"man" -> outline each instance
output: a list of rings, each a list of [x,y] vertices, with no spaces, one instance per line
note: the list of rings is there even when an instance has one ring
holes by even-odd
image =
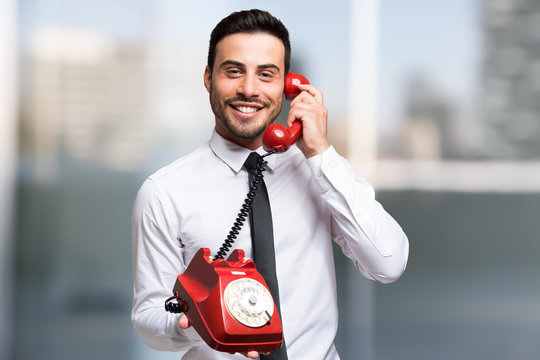
[[[195,253],[205,246],[215,255],[234,221],[248,188],[248,173],[243,165],[251,151],[265,153],[261,146],[263,130],[277,118],[282,106],[284,79],[290,65],[290,47],[288,33],[282,23],[267,12],[251,10],[231,14],[220,22],[212,32],[204,81],[215,117],[215,129],[209,143],[155,173],[146,180],[138,193],[133,212],[134,294],[132,320],[140,336],[147,345],[155,349],[173,351],[188,350],[183,359],[236,359],[244,356],[217,352],[206,345],[195,332],[184,315],[168,314],[163,309],[163,300],[170,296],[177,275],[184,271]],[[332,247],[333,239],[365,277],[384,283],[395,281],[404,271],[408,255],[408,241],[400,227],[374,198],[374,191],[328,143],[326,135],[327,114],[321,91],[310,85],[300,85],[301,94],[292,101],[287,119],[289,125],[296,120],[302,121],[302,137],[286,152],[268,156],[264,178],[268,191],[272,213],[276,271],[286,354],[289,359],[339,359],[333,343],[337,328],[337,305]],[[233,248],[243,249],[248,257],[252,257],[251,227],[245,226],[240,232]],[[260,355],[253,351],[243,355],[254,358]]]

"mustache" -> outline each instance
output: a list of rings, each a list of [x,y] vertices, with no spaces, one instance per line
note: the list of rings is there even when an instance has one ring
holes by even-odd
[[[253,97],[249,98],[244,96],[235,96],[237,97],[229,98],[224,101],[225,105],[229,105],[236,101],[254,103],[267,107],[270,105],[270,102],[263,101],[257,98]]]

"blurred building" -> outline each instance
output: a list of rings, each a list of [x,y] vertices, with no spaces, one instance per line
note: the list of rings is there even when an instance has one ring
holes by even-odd
[[[48,178],[58,171],[57,165],[63,155],[81,160],[95,160],[106,163],[129,162],[131,156],[136,156],[142,127],[144,69],[144,60],[139,50],[114,43],[108,38],[96,32],[46,28],[35,31],[27,59],[29,72],[24,75],[26,82],[26,105],[23,112],[21,148],[22,153],[34,158],[34,171],[37,178]]]
[[[482,4],[484,41],[483,77],[484,97],[484,116],[488,132],[489,152],[490,157],[505,159],[538,159],[540,155],[540,88],[540,2],[536,0],[483,0]]]
[[[478,30],[480,34],[478,45],[481,49],[478,70],[478,101],[474,91],[461,97],[449,88],[448,79],[437,75],[441,70],[424,71],[419,61],[402,86],[403,100],[399,121],[398,133],[383,142],[382,156],[390,158],[421,159],[491,159],[495,160],[538,159],[540,155],[540,60],[540,0],[480,0],[478,4]],[[457,58],[471,49],[465,45],[452,51]],[[470,43],[477,35],[470,31],[463,43]],[[441,37],[433,48],[448,46]],[[453,63],[440,58],[441,63]]]
[[[119,170],[137,170],[161,146],[176,139],[182,139],[181,134],[176,133],[185,123],[182,118],[192,119],[195,129],[202,123],[200,108],[207,105],[205,97],[201,97],[203,64],[200,54],[205,52],[184,48],[181,53],[177,47],[155,46],[150,40],[144,45],[118,41],[99,32],[64,28],[42,28],[36,30],[25,58],[27,73],[23,74],[25,90],[23,94],[25,106],[22,110],[21,149],[22,156],[33,160],[28,166],[33,175],[40,179],[48,179],[58,172],[58,166],[62,159],[80,161]],[[194,91],[190,85],[195,76],[200,77],[201,89]],[[195,63],[201,68],[200,73],[192,72]]]
[[[150,35],[142,41],[120,39],[96,29],[42,26],[34,28],[27,44],[23,44],[21,56],[20,180],[17,191],[17,200],[21,212],[17,219],[17,250],[16,327],[13,331],[15,359],[55,359],[85,356],[89,358],[133,358],[131,342],[135,335],[128,318],[132,292],[130,240],[129,236],[131,205],[143,177],[201,141],[197,134],[202,131],[205,140],[214,121],[206,112],[208,100],[202,81],[206,45],[165,44]],[[40,293],[40,308],[31,306],[33,293]],[[25,341],[29,338],[36,339],[30,348]],[[32,322],[36,317],[40,317],[39,325]],[[195,79],[200,87],[193,86]]]
[[[446,99],[428,79],[420,76],[415,76],[410,79],[407,85],[405,99],[406,106],[404,123],[400,135],[400,141],[397,142],[403,147],[400,151],[401,155],[411,159],[434,160],[449,157],[452,153],[454,146],[451,139],[452,121],[452,110]]]
[[[404,85],[403,94],[403,108],[400,118],[400,123],[395,132],[388,137],[381,146],[381,158],[437,161],[444,160],[469,160],[477,158],[482,155],[482,147],[480,122],[474,108],[470,108],[468,103],[458,100],[447,94],[437,80],[421,73],[410,75]]]

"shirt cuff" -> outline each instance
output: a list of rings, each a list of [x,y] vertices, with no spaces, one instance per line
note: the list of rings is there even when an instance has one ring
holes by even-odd
[[[341,157],[331,145],[325,152],[307,159],[307,163],[312,173],[321,193],[325,193],[333,188],[337,188],[342,180],[346,178],[347,170],[342,161]]]

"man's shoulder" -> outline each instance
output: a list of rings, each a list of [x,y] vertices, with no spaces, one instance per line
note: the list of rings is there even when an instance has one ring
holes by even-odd
[[[197,166],[209,158],[213,154],[208,144],[206,144],[181,157],[169,164],[161,168],[149,176],[148,178],[156,182],[166,182],[170,180],[174,181],[178,178],[182,178],[186,176],[186,174],[192,173]]]

